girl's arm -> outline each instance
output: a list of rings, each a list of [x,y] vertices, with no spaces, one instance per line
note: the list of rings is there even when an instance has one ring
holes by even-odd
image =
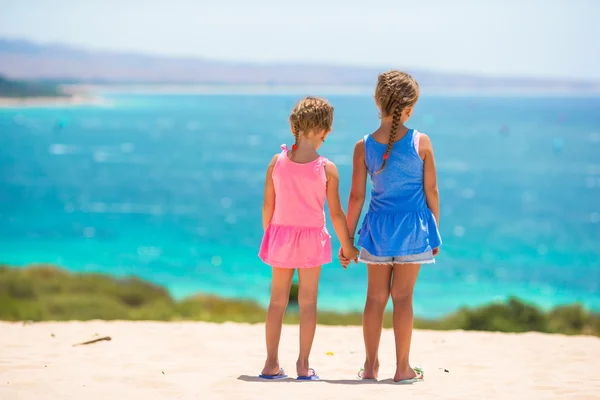
[[[427,206],[432,211],[439,229],[439,215],[440,211],[439,198],[439,194],[437,182],[436,171],[433,148],[430,138],[426,134],[421,134],[419,141],[419,154],[424,162],[424,178],[423,182]]]
[[[273,170],[278,157],[276,154],[272,159],[267,169],[265,182],[264,193],[264,197],[262,209],[262,218],[263,228],[265,231],[272,218],[274,212],[275,204],[275,193],[272,175]]]
[[[364,203],[366,191],[367,171],[365,159],[365,154],[364,141],[362,139],[356,143],[353,158],[353,163],[352,184],[348,204],[348,208],[347,225],[349,234],[353,239],[356,229],[362,210]]]
[[[327,198],[331,219],[337,236],[341,243],[343,256],[347,259],[354,259],[358,256],[358,251],[351,240],[346,223],[346,218],[341,203],[339,193],[339,176],[337,168],[333,163],[328,161],[325,167],[327,178]]]

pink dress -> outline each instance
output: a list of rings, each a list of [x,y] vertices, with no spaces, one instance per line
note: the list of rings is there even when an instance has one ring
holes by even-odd
[[[320,157],[312,162],[304,164],[295,163],[288,158],[288,148],[282,144],[282,151],[277,160],[273,170],[272,176],[275,192],[275,207],[273,217],[264,234],[260,249],[259,256],[263,262],[274,267],[285,268],[308,268],[320,266],[332,262],[332,250],[330,236],[325,225],[324,205],[326,197],[326,180],[325,166],[327,162],[326,158]]]

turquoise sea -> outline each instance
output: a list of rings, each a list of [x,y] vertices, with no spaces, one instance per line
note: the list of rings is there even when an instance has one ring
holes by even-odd
[[[266,165],[281,143],[292,141],[286,118],[299,96],[292,94],[106,94],[110,106],[95,106],[0,109],[0,263],[20,266],[32,263],[54,263],[74,271],[96,271],[118,276],[136,275],[165,286],[178,298],[201,292],[268,302],[271,270],[256,257],[261,238],[261,202]],[[409,125],[431,135],[436,154],[441,198],[441,231],[444,245],[435,265],[423,266],[415,294],[415,313],[428,318],[443,315],[463,306],[472,306],[516,295],[544,307],[580,301],[591,309],[600,310],[600,98],[586,97],[435,96],[423,94]],[[377,111],[368,92],[327,95],[336,109],[334,129],[321,151],[339,166],[343,203],[349,192],[353,143],[378,126]],[[363,308],[366,285],[365,266],[355,265],[345,272],[336,261],[324,267],[319,300],[321,308],[344,311]],[[329,222],[335,248],[339,245]]]

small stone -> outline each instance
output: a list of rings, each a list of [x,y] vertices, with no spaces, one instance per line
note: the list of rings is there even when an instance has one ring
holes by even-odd
[[[165,374],[164,371],[161,371],[163,375]]]

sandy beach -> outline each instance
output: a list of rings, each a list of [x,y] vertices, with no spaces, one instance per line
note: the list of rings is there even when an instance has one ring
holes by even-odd
[[[412,362],[425,368],[426,381],[413,385],[394,385],[390,378],[394,371],[393,335],[389,329],[382,336],[380,383],[362,382],[354,378],[363,360],[361,327],[318,327],[311,363],[321,377],[321,382],[263,381],[255,377],[262,367],[264,352],[263,325],[194,323],[116,322],[93,321],[60,323],[0,323],[0,396],[1,400],[54,399],[286,399],[361,399],[379,396],[426,400],[431,399],[600,399],[600,360],[600,338],[581,336],[574,337],[534,333],[516,334],[452,331],[414,331]],[[284,326],[280,355],[282,365],[293,378],[298,338],[297,326]],[[112,340],[77,346],[72,345],[109,335]]]

